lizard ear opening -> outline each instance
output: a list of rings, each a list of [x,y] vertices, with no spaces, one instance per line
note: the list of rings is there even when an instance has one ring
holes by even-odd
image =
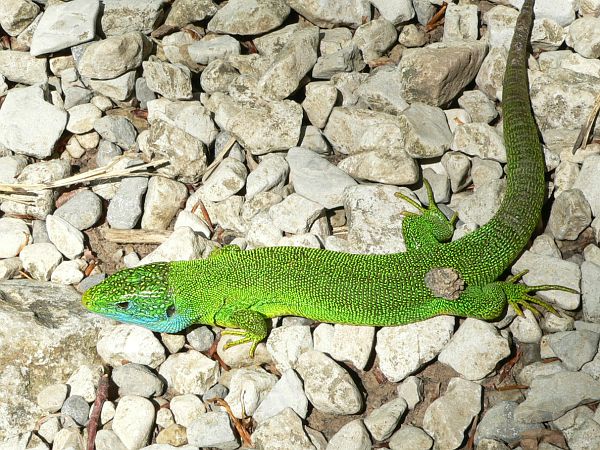
[[[172,305],[168,307],[166,311],[166,315],[169,319],[170,318],[176,313],[176,309],[174,305]]]

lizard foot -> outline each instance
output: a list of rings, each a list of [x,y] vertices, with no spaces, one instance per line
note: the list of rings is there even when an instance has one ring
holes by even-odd
[[[400,192],[396,192],[395,196],[403,200],[418,210],[418,213],[407,211],[400,213],[405,217],[402,225],[402,232],[408,250],[413,249],[426,245],[449,241],[452,237],[458,217],[456,212],[449,220],[436,204],[430,183],[425,179],[423,179],[423,184],[427,192],[429,206],[425,207],[410,197]]]
[[[222,347],[226,350],[232,347],[248,343],[252,343],[250,348],[249,353],[250,358],[253,358],[255,353],[256,348],[258,345],[266,336],[259,336],[247,331],[241,330],[225,330],[221,332],[221,336],[226,335],[241,336],[241,338],[237,340],[228,342]]]
[[[557,290],[572,293],[579,293],[574,289],[558,285],[544,285],[528,286],[523,284],[517,283],[528,271],[526,270],[514,275],[503,283],[503,288],[508,302],[518,315],[522,316],[523,312],[522,308],[528,309],[537,316],[541,315],[540,311],[532,306],[533,303],[547,310],[557,316],[558,314],[554,307],[548,303],[528,294],[538,291]]]

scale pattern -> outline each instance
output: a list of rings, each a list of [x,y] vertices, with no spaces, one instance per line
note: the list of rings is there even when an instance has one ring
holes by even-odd
[[[501,314],[507,304],[521,303],[523,292],[497,280],[524,248],[540,219],[545,187],[543,155],[530,105],[526,64],[527,49],[533,16],[533,0],[526,0],[519,16],[509,54],[503,89],[504,136],[508,161],[507,190],[498,212],[485,226],[459,240],[448,243],[439,242],[432,236],[430,219],[435,213],[404,219],[408,252],[388,255],[358,255],[315,249],[285,247],[263,248],[247,251],[225,247],[204,260],[173,262],[168,264],[166,276],[161,276],[152,281],[144,278],[144,293],[140,291],[139,279],[131,274],[150,274],[145,267],[120,272],[84,294],[83,302],[89,309],[123,321],[141,324],[157,331],[176,331],[195,322],[240,328],[241,342],[257,342],[265,337],[265,318],[283,315],[296,315],[326,322],[386,326],[405,324],[444,314],[491,319]],[[435,297],[425,282],[426,275],[433,269],[450,268],[466,286],[457,298]],[[159,302],[148,287],[152,282],[162,298]]]

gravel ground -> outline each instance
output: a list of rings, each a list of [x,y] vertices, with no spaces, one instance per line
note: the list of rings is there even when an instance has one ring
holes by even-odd
[[[381,328],[323,324],[292,316],[275,320],[270,335],[250,360],[247,346],[222,349],[229,340],[217,327],[197,326],[178,334],[159,334],[87,313],[80,304],[81,293],[117,270],[151,262],[203,258],[220,245],[234,243],[245,249],[289,244],[369,254],[404,252],[400,213],[407,205],[393,195],[399,191],[425,201],[423,178],[428,180],[445,215],[459,214],[455,240],[485,224],[496,211],[506,188],[501,106],[502,75],[517,13],[506,1],[462,2],[442,8],[436,0],[231,0],[217,3],[210,0],[1,0],[0,5],[0,319],[0,450],[84,449],[94,428],[96,450],[235,448],[292,449],[588,449],[600,449],[600,165],[600,125],[592,126],[585,146],[572,147],[600,97],[600,0],[537,0],[529,69],[531,100],[545,149],[548,195],[543,220],[528,247],[510,271],[530,270],[523,280],[529,284],[558,284],[578,289],[581,294],[552,291],[539,293],[561,313],[518,317],[511,311],[493,323],[444,316],[405,326]]]

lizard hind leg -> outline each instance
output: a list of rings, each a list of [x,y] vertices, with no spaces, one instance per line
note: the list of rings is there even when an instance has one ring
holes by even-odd
[[[433,245],[449,241],[452,237],[458,216],[455,213],[449,220],[436,204],[431,186],[427,180],[423,178],[423,183],[427,192],[428,200],[428,206],[424,207],[410,197],[400,192],[395,193],[395,196],[403,200],[418,210],[418,213],[403,211],[404,218],[402,225],[402,232],[407,249],[411,250],[420,248],[424,246]]]

